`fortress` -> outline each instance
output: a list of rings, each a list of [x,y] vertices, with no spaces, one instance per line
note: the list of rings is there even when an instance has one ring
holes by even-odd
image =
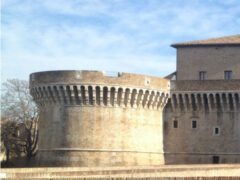
[[[58,71],[38,72],[30,75],[30,90],[34,100],[37,104],[40,112],[39,127],[39,148],[36,161],[38,166],[127,166],[173,164],[235,163],[240,163],[240,35],[174,44],[171,46],[177,49],[177,71],[164,78],[125,73],[119,73],[115,75],[109,75],[99,71]]]

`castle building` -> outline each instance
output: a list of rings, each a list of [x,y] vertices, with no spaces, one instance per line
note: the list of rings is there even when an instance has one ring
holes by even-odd
[[[171,97],[164,111],[164,146],[165,164],[209,163],[240,163],[240,107],[239,103],[240,87],[240,35],[226,37],[173,44],[172,47],[177,48],[177,62],[176,81],[171,81],[171,89],[170,91]]]
[[[125,166],[171,164],[227,163],[240,163],[240,104],[239,100],[240,92],[240,35],[174,44],[171,46],[177,49],[177,68],[176,72],[164,78],[125,73],[111,74],[99,71],[51,71],[34,73],[30,75],[30,90],[34,100],[38,105],[40,114],[39,125],[39,148],[36,161],[39,166]]]

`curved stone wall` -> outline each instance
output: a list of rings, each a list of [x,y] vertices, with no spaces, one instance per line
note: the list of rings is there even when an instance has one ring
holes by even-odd
[[[109,76],[103,72],[97,71],[51,71],[30,74],[30,89],[32,95],[40,110],[39,131],[39,151],[37,157],[38,165],[43,166],[106,166],[149,165],[158,165],[164,163],[163,156],[162,110],[168,100],[169,94],[169,80],[148,76],[124,73]]]

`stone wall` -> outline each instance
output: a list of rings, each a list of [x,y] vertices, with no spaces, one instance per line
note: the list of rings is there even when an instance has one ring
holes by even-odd
[[[203,91],[205,92],[210,91],[215,92],[213,91],[220,92],[239,92],[240,88],[240,79],[236,80],[203,80],[205,81],[197,80],[183,80],[171,81],[171,92],[177,91],[192,92],[199,92]]]
[[[239,163],[240,161],[240,110],[240,105],[239,98],[240,94],[238,81],[205,81],[171,81],[171,98],[166,106],[163,119],[164,123],[164,142],[165,164],[183,164],[214,163],[214,158],[218,159],[216,163]],[[177,121],[177,126],[174,127],[174,121]],[[192,127],[194,122],[196,127]],[[225,92],[223,89],[226,85]],[[216,127],[218,133],[216,134]]]
[[[211,80],[224,79],[224,71],[232,71],[232,79],[240,79],[240,63],[239,59],[240,55],[240,46],[191,46],[187,47],[177,47],[177,80],[199,80],[199,71],[206,71],[206,80]]]

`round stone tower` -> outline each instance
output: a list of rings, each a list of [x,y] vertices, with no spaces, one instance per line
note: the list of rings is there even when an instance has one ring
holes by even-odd
[[[49,71],[47,72],[38,72],[30,75],[30,91],[39,108],[40,113],[39,126],[39,148],[37,156],[37,165],[42,166],[124,166],[147,165],[155,165],[164,164],[163,144],[162,110],[167,102],[169,95],[169,81],[165,79],[142,75],[123,73],[108,75],[100,71]]]

